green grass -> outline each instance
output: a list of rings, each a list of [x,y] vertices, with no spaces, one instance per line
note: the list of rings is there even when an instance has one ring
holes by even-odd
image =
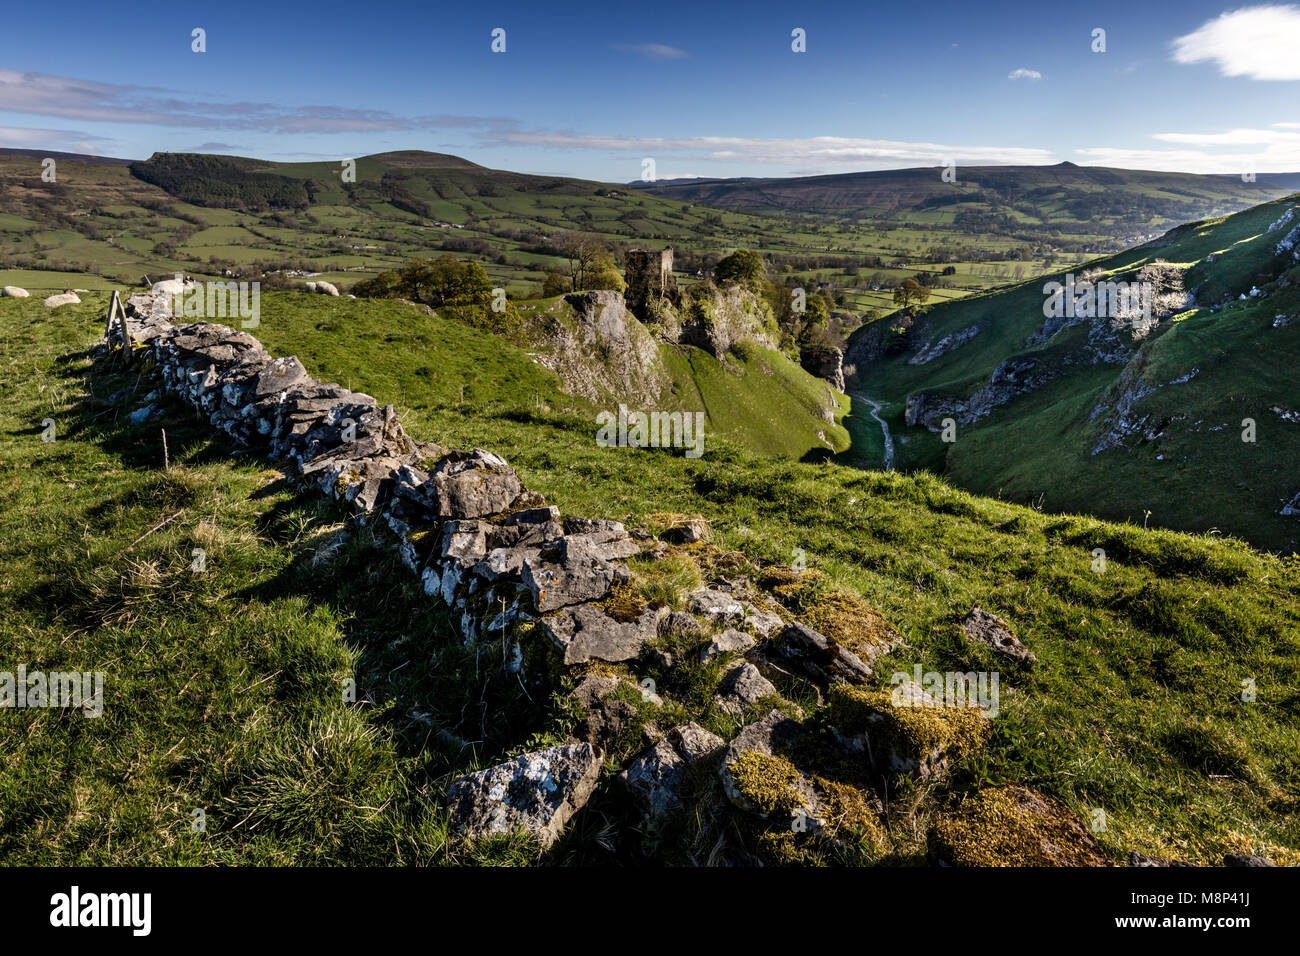
[[[448,777],[564,734],[565,710],[523,697],[517,685],[464,650],[410,576],[363,533],[341,544],[333,509],[212,438],[209,428],[170,404],[163,422],[131,427],[125,419],[151,384],[91,362],[106,295],[54,316],[32,302],[0,301],[0,383],[9,399],[0,410],[0,640],[6,668],[104,670],[105,716],[96,722],[68,712],[0,711],[0,855],[9,863],[523,863],[535,858],[528,846],[499,840],[472,854],[449,849],[440,795]],[[702,457],[594,446],[589,416],[538,405],[517,382],[449,327],[441,350],[429,329],[418,333],[427,353],[408,360],[412,339],[388,344],[390,360],[377,362],[371,322],[400,337],[415,335],[391,303],[342,303],[357,312],[354,326],[322,331],[269,306],[258,333],[275,354],[298,353],[313,372],[390,399],[405,388],[414,433],[425,440],[497,450],[564,512],[646,524],[655,512],[703,513],[722,547],[787,564],[796,548],[833,583],[880,607],[909,645],[877,668],[883,686],[892,669],[1001,670],[1003,696],[988,754],[959,768],[943,793],[1014,780],[1060,798],[1085,817],[1106,811],[1102,845],[1118,861],[1131,849],[1206,863],[1228,850],[1251,849],[1294,863],[1300,848],[1296,811],[1300,762],[1300,569],[1227,540],[1056,515],[965,493],[938,479],[758,457],[720,437]],[[636,861],[643,856],[608,780],[550,859],[562,862]],[[958,640],[955,623],[975,604],[1006,617],[1040,660],[1032,670],[1001,664]],[[684,694],[707,701],[708,674],[695,669]],[[344,704],[340,686],[354,676],[363,704]],[[209,550],[205,574],[189,571],[193,547]],[[173,470],[162,471],[159,427],[166,427]],[[192,809],[208,811],[207,833],[190,833]],[[57,442],[39,441],[42,419],[57,421]],[[483,391],[460,403],[456,377]],[[1092,570],[1097,546],[1109,557],[1104,574]],[[1255,703],[1241,700],[1246,679],[1258,689]],[[416,361],[439,374],[415,376]]]

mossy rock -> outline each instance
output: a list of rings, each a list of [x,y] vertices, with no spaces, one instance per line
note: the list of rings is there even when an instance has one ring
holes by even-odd
[[[956,809],[942,816],[931,826],[928,836],[929,853],[938,863],[956,866],[1107,866],[1108,861],[1097,842],[1079,818],[1066,806],[1019,784],[982,790],[967,799]]]
[[[836,643],[848,649],[869,666],[875,659],[894,650],[902,644],[902,639],[879,611],[856,596],[840,591],[830,591],[816,599],[804,609],[802,616],[805,623]]]
[[[894,691],[878,691],[840,684],[829,688],[827,716],[832,726],[852,744],[868,749],[879,771],[913,773],[926,777],[945,768],[948,762],[980,751],[991,737],[991,725],[978,707],[947,707],[914,685],[910,694],[897,687]]]

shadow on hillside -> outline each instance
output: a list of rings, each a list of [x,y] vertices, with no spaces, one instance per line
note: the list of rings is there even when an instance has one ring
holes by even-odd
[[[164,465],[162,432],[165,428],[169,460],[200,464],[228,459],[235,449],[182,402],[168,396],[148,397],[154,390],[139,365],[126,367],[109,357],[100,345],[89,349],[60,355],[52,362],[51,374],[83,398],[67,415],[60,418],[60,436],[96,444],[121,459],[128,468],[158,469]],[[132,425],[131,414],[152,404],[154,411],[145,421]]]
[[[852,397],[849,413],[840,422],[850,435],[850,446],[836,455],[826,454],[825,459],[846,466],[876,470],[883,468],[884,444],[880,424],[871,416],[871,408],[865,401]]]

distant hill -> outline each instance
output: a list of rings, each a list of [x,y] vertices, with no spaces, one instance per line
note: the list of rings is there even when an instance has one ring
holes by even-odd
[[[104,164],[127,165],[133,160],[99,156],[95,155],[22,148],[0,148],[0,156],[27,157],[40,159],[47,158],[52,158],[59,161],[66,160],[89,164]]]
[[[985,231],[1014,236],[1051,234],[1065,237],[1104,234],[1117,238],[1162,230],[1183,221],[1235,211],[1300,189],[1300,173],[1259,175],[1253,183],[1242,182],[1240,177],[1086,167],[1067,162],[1051,166],[1007,166],[957,167],[955,182],[943,182],[939,166],[805,177],[741,180],[666,181],[632,184],[649,193],[671,199],[760,214],[808,215],[869,223],[891,221],[930,224],[958,231]]]

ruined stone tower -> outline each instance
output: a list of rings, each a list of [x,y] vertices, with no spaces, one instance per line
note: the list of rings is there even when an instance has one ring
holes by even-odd
[[[642,249],[631,249],[626,253],[625,266],[627,288],[625,294],[627,305],[638,318],[645,319],[650,315],[650,305],[658,300],[675,297],[676,283],[673,271],[673,249],[669,247],[657,253]]]

